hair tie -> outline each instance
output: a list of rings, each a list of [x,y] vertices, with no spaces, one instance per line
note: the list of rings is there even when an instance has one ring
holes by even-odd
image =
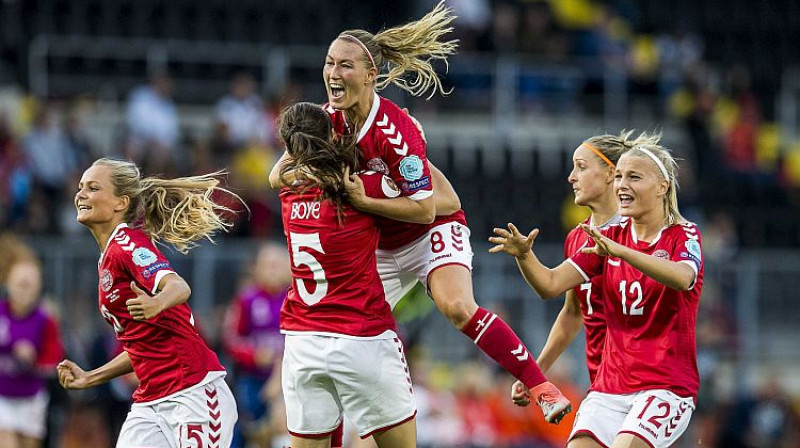
[[[356,37],[349,34],[342,33],[339,37],[357,43],[362,49],[368,57],[371,64],[373,68],[377,69],[377,68],[372,55],[366,46],[361,40]]]
[[[610,167],[615,168],[615,164],[606,156],[598,149],[595,146],[588,142],[583,142],[582,145],[589,149],[593,152],[606,163],[610,166]]]

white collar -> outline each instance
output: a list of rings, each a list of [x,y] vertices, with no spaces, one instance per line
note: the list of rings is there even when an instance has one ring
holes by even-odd
[[[373,92],[373,103],[371,109],[367,118],[360,130],[356,142],[359,143],[366,134],[374,121],[378,111],[380,104],[381,99],[377,92]]]
[[[125,228],[128,228],[128,224],[123,222],[117,225],[112,232],[109,238],[105,247],[101,253],[99,258],[98,265],[100,265],[106,252],[112,241],[118,232]]]
[[[667,228],[669,226],[663,226],[659,231],[655,238],[650,242],[648,247],[651,247],[656,244],[659,240],[662,234],[663,230]],[[638,243],[638,236],[635,229],[634,223],[632,221],[630,222],[631,228],[631,233],[634,243]]]

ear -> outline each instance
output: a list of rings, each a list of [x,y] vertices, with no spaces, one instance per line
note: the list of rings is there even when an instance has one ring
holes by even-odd
[[[377,79],[378,73],[377,69],[373,67],[372,67],[368,69],[368,70],[365,84],[369,84],[373,82]]]
[[[670,183],[670,182],[666,180],[662,180],[659,182],[658,189],[658,196],[662,196],[666,195],[669,189]]]
[[[123,211],[127,209],[130,203],[130,198],[128,195],[124,195],[119,197],[118,201],[114,208],[114,211],[119,211],[119,212]]]
[[[616,167],[614,166],[607,166],[606,175],[606,183],[609,184],[614,182],[615,178]]]

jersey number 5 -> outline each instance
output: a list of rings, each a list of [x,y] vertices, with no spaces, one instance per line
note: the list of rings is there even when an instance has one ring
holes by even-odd
[[[325,253],[320,243],[319,233],[306,234],[290,232],[290,243],[291,247],[293,264],[295,267],[306,266],[311,270],[316,286],[313,293],[309,293],[303,280],[296,280],[297,292],[305,303],[309,305],[313,305],[321,301],[327,293],[328,285],[324,270],[320,262],[311,253],[301,250],[304,248],[309,248],[323,254]]]

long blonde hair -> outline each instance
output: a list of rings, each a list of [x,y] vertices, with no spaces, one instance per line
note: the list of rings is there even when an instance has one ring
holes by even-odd
[[[657,165],[647,152],[656,157],[662,164],[656,167],[655,171],[660,179],[664,179],[665,172],[669,186],[663,200],[663,204],[667,225],[671,225],[686,222],[686,220],[679,211],[677,194],[679,186],[677,178],[678,166],[669,149],[656,143],[646,142],[635,146],[623,155],[626,157],[638,157],[647,159]]]
[[[439,78],[432,65],[432,61],[439,60],[447,64],[447,58],[456,52],[458,40],[440,41],[443,36],[451,32],[453,28],[448,26],[455,18],[451,9],[444,6],[444,0],[442,0],[434,9],[419,20],[384,30],[374,35],[364,30],[358,29],[343,31],[338,38],[357,38],[370,53],[364,55],[363,62],[370,68],[375,67],[379,73],[375,89],[380,91],[392,83],[415,96],[421,96],[427,91],[432,88],[428,98],[432,97],[437,91],[446,96],[451,91],[445,91]],[[407,71],[416,75],[409,81],[403,77]],[[380,74],[384,63],[388,68],[388,73]]]
[[[141,229],[156,241],[162,240],[183,254],[196,246],[195,242],[205,238],[213,241],[212,236],[218,230],[226,231],[233,225],[222,213],[234,215],[235,211],[215,201],[212,195],[216,192],[221,192],[241,201],[238,195],[220,187],[217,177],[223,175],[223,170],[204,175],[169,179],[153,177],[142,178],[138,167],[132,162],[102,158],[94,162],[93,166],[106,166],[111,168],[111,181],[114,187],[116,196],[129,196],[130,203],[124,217],[125,222],[134,223],[141,221]]]

